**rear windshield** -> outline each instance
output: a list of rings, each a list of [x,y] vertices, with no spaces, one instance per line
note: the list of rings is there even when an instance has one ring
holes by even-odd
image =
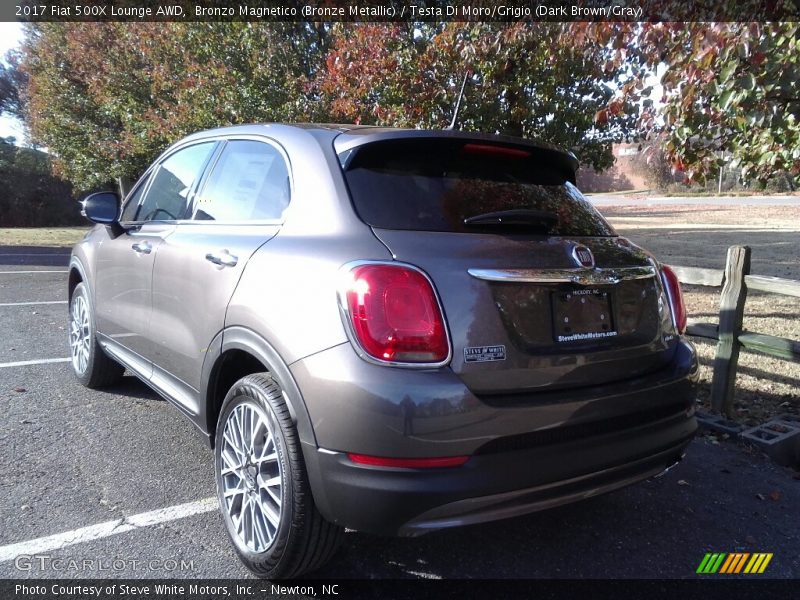
[[[573,175],[555,159],[553,151],[522,146],[499,145],[481,141],[442,139],[410,139],[374,142],[339,156],[345,166],[345,176],[356,212],[364,222],[376,228],[424,231],[498,233],[509,228],[496,220],[472,218],[489,213],[512,211],[541,215],[547,218],[539,222],[516,223],[512,229],[552,235],[579,236],[616,236],[612,228],[569,180]]]

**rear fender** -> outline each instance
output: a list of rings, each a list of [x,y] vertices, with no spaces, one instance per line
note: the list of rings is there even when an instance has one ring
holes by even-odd
[[[302,444],[316,447],[316,441],[308,412],[301,393],[288,367],[273,346],[254,331],[243,327],[234,326],[226,329],[216,336],[208,348],[202,371],[203,390],[200,405],[202,414],[198,415],[198,422],[208,436],[209,445],[213,446],[213,424],[208,423],[209,411],[213,409],[213,400],[210,389],[220,363],[221,355],[230,350],[239,350],[249,353],[260,361],[265,366],[284,392],[284,397]]]

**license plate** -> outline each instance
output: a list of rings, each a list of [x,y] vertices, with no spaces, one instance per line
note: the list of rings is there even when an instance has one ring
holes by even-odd
[[[610,294],[607,290],[597,289],[573,289],[564,291],[554,292],[553,297],[554,337],[556,342],[566,342],[599,339],[616,336],[612,315],[612,307]]]

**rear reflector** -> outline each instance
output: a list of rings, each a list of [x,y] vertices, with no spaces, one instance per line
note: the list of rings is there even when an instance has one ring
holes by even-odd
[[[662,265],[662,278],[666,289],[674,324],[678,333],[683,334],[686,329],[688,316],[679,280],[675,272],[668,265]]]
[[[468,143],[463,146],[463,152],[473,154],[481,154],[519,158],[529,158],[532,154],[527,151],[509,147],[487,144],[482,144]]]
[[[340,293],[340,302],[346,310],[350,326],[359,346],[372,358],[389,363],[438,364],[449,359],[450,349],[443,316],[434,290],[428,278],[420,271],[407,265],[382,263],[367,263],[356,266],[349,271],[345,287]]]
[[[348,453],[347,456],[353,463],[375,466],[397,468],[411,468],[415,469],[456,467],[464,464],[468,461],[469,456],[427,458],[396,458],[378,457],[360,454]]]

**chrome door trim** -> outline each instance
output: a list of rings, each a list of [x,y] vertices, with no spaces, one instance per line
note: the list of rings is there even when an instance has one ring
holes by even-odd
[[[615,284],[621,281],[654,278],[657,270],[651,266],[641,266],[639,267],[602,268],[527,269],[468,269],[469,275],[478,279],[497,282],[528,283],[545,283],[549,284],[562,283],[568,283],[580,285],[592,285]]]

